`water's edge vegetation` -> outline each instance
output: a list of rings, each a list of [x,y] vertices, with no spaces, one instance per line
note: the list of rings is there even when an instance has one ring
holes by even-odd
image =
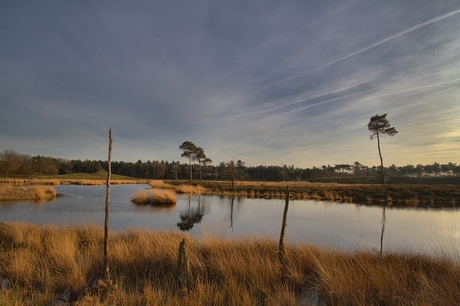
[[[110,184],[150,184],[151,188],[173,190],[177,193],[189,193],[236,197],[261,198],[285,198],[286,185],[290,186],[290,198],[302,200],[316,200],[363,204],[368,205],[380,205],[404,207],[447,208],[458,207],[460,200],[460,188],[456,185],[389,184],[385,185],[377,184],[350,184],[328,183],[294,182],[269,182],[235,181],[233,185],[230,181],[196,181],[190,182],[182,180],[138,180],[137,179],[113,179]],[[88,177],[68,178],[52,179],[6,179],[0,180],[0,185],[4,186],[9,185],[19,186],[30,185],[63,185],[67,184],[84,185],[105,185],[105,180]]]
[[[460,299],[460,269],[457,258],[448,258],[441,255],[435,258],[423,254],[405,253],[380,253],[369,251],[359,251],[348,253],[330,249],[325,249],[308,244],[287,245],[284,261],[279,261],[277,241],[266,239],[219,240],[211,238],[197,239],[175,231],[128,230],[111,234],[109,240],[109,261],[111,284],[101,278],[103,262],[103,228],[94,226],[60,227],[18,223],[0,223],[0,278],[5,286],[0,293],[0,305],[51,305],[56,297],[66,291],[73,305],[300,305],[424,305],[455,305]],[[179,279],[178,250],[180,241],[186,238],[189,269],[189,290],[180,290]]]
[[[190,184],[184,181],[163,181],[150,181],[151,188],[173,188],[179,193],[197,193],[211,195],[257,198],[286,198],[286,186],[290,185],[290,199],[331,201],[372,205],[382,205],[402,207],[417,207],[446,208],[457,207],[460,202],[460,189],[454,185],[389,185],[347,184],[292,182],[235,182],[233,186],[229,181],[203,181]]]

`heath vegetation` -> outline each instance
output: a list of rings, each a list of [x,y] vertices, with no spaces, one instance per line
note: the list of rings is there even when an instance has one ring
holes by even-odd
[[[456,305],[460,299],[460,268],[457,260],[441,256],[434,258],[423,254],[405,253],[380,253],[369,251],[359,251],[347,253],[306,244],[286,245],[283,262],[278,258],[278,242],[269,239],[259,238],[246,238],[238,240],[220,240],[212,238],[196,239],[176,231],[161,232],[142,230],[128,230],[109,235],[109,263],[111,279],[110,284],[100,277],[103,264],[103,229],[95,226],[65,227],[46,226],[18,223],[0,223],[0,278],[5,286],[0,293],[0,305],[51,305],[57,296],[66,290],[72,305],[413,305]],[[189,269],[189,288],[181,289],[179,283],[178,249],[180,241],[186,238]]]
[[[197,190],[202,194],[258,198],[285,198],[286,185],[290,185],[290,199],[316,200],[359,203],[368,205],[372,204],[405,207],[457,207],[460,202],[460,189],[455,185],[392,185],[348,184],[326,183],[294,182],[234,182],[234,184],[228,181],[208,181],[196,182],[189,184],[185,181],[166,181],[163,188],[170,188],[171,185],[178,189],[186,190],[186,187]]]
[[[56,197],[56,190],[51,186],[31,186],[27,187],[19,186],[15,186],[8,184],[0,184],[0,201],[14,201],[29,200],[36,201],[47,200],[52,199]]]
[[[136,192],[132,200],[131,201],[136,204],[142,204],[163,205],[171,205],[176,203],[176,197],[173,192],[169,190],[148,189],[144,189]]]

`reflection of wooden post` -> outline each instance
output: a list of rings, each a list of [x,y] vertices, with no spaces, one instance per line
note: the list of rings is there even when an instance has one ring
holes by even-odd
[[[179,284],[181,289],[183,289],[187,290],[188,288],[189,266],[188,268],[188,257],[186,253],[186,244],[185,239],[183,239],[179,247],[178,261],[179,269]]]
[[[382,228],[380,240],[380,255],[382,255],[383,251],[383,245],[384,235],[386,219],[386,208],[384,205],[382,215]]]
[[[105,275],[107,278],[109,273],[108,260],[108,239],[109,217],[109,212],[110,194],[110,190],[111,168],[111,162],[112,140],[112,133],[110,128],[109,131],[109,138],[108,161],[108,171],[106,185],[106,194],[105,213],[104,236],[104,263]]]
[[[286,195],[285,206],[284,210],[283,217],[281,232],[279,242],[279,257],[282,262],[284,259],[284,251],[285,253],[284,246],[284,240],[285,230],[287,223],[287,217],[289,202],[290,195],[289,186],[287,186],[286,189]]]
[[[230,218],[231,225],[230,226],[233,232],[233,213],[234,201],[235,197],[233,195],[231,203]]]

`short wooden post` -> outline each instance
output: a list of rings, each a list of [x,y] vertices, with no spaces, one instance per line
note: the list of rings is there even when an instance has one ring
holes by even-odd
[[[186,242],[184,238],[180,243],[179,250],[178,258],[179,274],[179,281],[180,289],[183,289],[188,290],[189,280],[188,281],[189,276],[188,257],[186,251]]]
[[[284,251],[285,253],[284,246],[284,242],[285,230],[287,223],[287,216],[289,204],[290,193],[289,186],[287,186],[286,189],[286,197],[284,210],[283,217],[281,232],[279,242],[279,257],[282,262],[284,259]]]
[[[108,253],[108,245],[109,223],[110,192],[111,170],[111,164],[112,142],[113,142],[112,137],[112,131],[110,127],[109,132],[109,138],[108,161],[108,170],[106,184],[106,196],[105,211],[104,234],[104,245],[103,252],[104,268],[105,278],[109,281],[109,276]]]

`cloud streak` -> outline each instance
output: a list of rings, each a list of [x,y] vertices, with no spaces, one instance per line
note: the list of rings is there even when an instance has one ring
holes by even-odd
[[[389,41],[393,40],[427,25],[431,24],[460,13],[460,10],[456,10],[420,23],[407,29],[392,35],[381,40],[375,43],[351,53],[336,59],[327,62],[311,70],[289,77],[284,79],[277,82],[251,92],[251,94],[260,91],[264,90],[269,88],[289,81],[306,75],[317,71],[339,62],[347,59],[354,56],[367,51]]]

